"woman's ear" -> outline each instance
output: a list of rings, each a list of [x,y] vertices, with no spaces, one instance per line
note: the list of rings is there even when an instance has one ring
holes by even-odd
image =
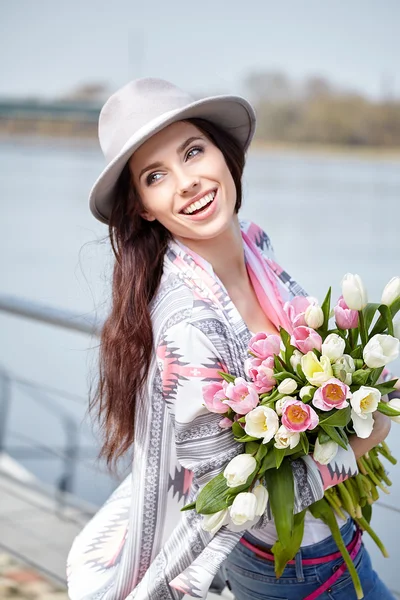
[[[156,219],[155,217],[145,210],[141,212],[140,211],[140,216],[144,219],[150,222],[153,221],[157,220]]]

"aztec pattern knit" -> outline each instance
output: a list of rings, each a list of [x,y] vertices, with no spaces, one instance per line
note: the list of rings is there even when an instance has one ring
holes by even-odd
[[[244,363],[251,334],[220,280],[213,272],[211,265],[177,242],[172,240],[166,253],[161,284],[151,306],[155,351],[146,386],[138,400],[132,471],[75,539],[69,554],[67,566],[68,589],[71,600],[175,600],[192,597],[205,598],[214,575],[242,536],[224,527],[213,536],[201,528],[202,517],[193,511],[180,512],[182,506],[196,497],[200,488],[223,470],[228,461],[244,450],[233,439],[232,430],[219,428],[220,415],[208,412],[203,405],[202,388],[205,382],[220,380],[217,370],[224,370],[245,378]],[[240,222],[246,261],[252,268],[252,280],[258,296],[268,285],[281,303],[296,295],[306,295],[303,289],[273,260],[273,251],[268,236],[254,223]],[[324,489],[356,473],[357,469],[353,451],[342,451],[333,462],[321,470],[310,456],[292,462],[295,485],[295,511],[299,512],[323,496]],[[262,528],[271,518],[269,506],[254,528]]]

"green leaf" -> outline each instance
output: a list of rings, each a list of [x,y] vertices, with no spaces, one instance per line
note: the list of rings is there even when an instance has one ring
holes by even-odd
[[[245,444],[245,453],[247,454],[254,455],[258,452],[260,445],[259,443],[252,441],[250,441]]]
[[[299,377],[296,375],[287,371],[282,371],[278,373],[274,373],[274,378],[278,381],[280,382],[287,378],[290,378],[296,381],[296,383],[300,384],[302,383]]]
[[[382,367],[373,369],[371,370],[371,374],[370,385],[372,385],[372,386],[376,384],[384,369],[383,365]]]
[[[372,323],[372,322],[377,310],[378,310],[380,305],[376,303],[368,303],[366,307],[363,310],[364,316],[364,320],[366,331],[368,332]]]
[[[290,459],[286,458],[282,463],[279,470],[275,469],[268,469],[265,473],[266,486],[268,490],[271,508],[279,540],[285,547],[289,547],[293,533],[294,523],[294,482],[292,469]]]
[[[363,355],[363,349],[361,345],[358,345],[357,347],[350,352],[351,357],[355,359],[362,359]]]
[[[322,444],[331,441],[331,439],[329,435],[324,431],[321,429],[318,433],[318,439],[321,445]]]
[[[328,434],[328,436],[340,446],[344,449],[347,450],[347,446],[338,432],[335,427],[329,425],[321,424],[320,422],[320,427],[322,428],[324,432]]]
[[[305,381],[308,383],[307,379],[301,366],[301,364],[298,364],[296,368],[297,373],[302,383]]]
[[[234,421],[232,425],[232,431],[235,437],[238,438],[242,437],[246,435],[246,433],[245,431],[237,421]]]
[[[257,475],[260,477],[268,470],[273,468],[274,470],[276,467],[276,460],[274,452],[268,452],[268,453],[264,458],[262,461],[260,468]]]
[[[268,454],[269,448],[267,444],[261,444],[263,443],[259,444],[258,445],[258,449],[257,453],[255,457],[258,463],[261,464],[261,463],[266,455]]]
[[[379,311],[381,314],[387,328],[388,334],[392,336],[394,335],[393,324],[393,320],[391,315],[391,311],[389,307],[385,305],[380,305],[379,307]]]
[[[196,505],[196,501],[191,503],[190,503],[186,505],[180,509],[181,512],[190,510],[195,509]]]
[[[300,440],[299,443],[292,449],[289,447],[285,449],[285,456],[294,456],[292,455],[299,453],[297,452],[301,452],[301,455],[304,456],[304,453],[301,442]]]
[[[220,371],[218,371],[218,373],[223,379],[229,383],[233,383],[235,381],[236,377],[230,374]]]
[[[284,370],[281,363],[280,362],[277,355],[274,355],[274,365],[276,372],[276,374],[280,373],[283,369]],[[276,376],[275,377],[276,379]]]
[[[320,420],[319,424],[322,425],[322,424],[332,426],[343,426],[347,425],[350,420],[351,416],[351,407],[349,406],[345,408],[338,410],[334,408],[334,412],[328,414],[324,418],[320,416]]]
[[[397,410],[389,406],[387,403],[380,401],[377,408],[381,413],[386,415],[390,417],[393,417],[400,416],[400,411]]]
[[[308,438],[306,433],[302,432],[300,434],[300,439],[301,445],[305,455],[307,456],[309,452],[309,443]]]
[[[294,348],[290,343],[290,336],[289,334],[284,328],[280,327],[280,335],[283,343],[285,347],[285,362],[287,366],[287,368],[290,368],[290,359],[293,354],[294,350]]]
[[[372,505],[371,505],[367,503],[361,508],[364,519],[369,523],[370,523],[372,516]]]
[[[294,558],[300,548],[304,533],[304,521],[306,510],[294,515],[294,520],[293,535],[288,546],[283,546],[279,540],[275,543],[271,549],[275,559],[275,572],[277,579],[281,576],[287,563]]]
[[[212,514],[226,508],[226,494],[228,487],[223,473],[221,473],[208,482],[200,492],[196,501],[196,511],[201,514]]]
[[[390,393],[396,389],[395,386],[397,379],[394,379],[378,385],[375,385],[371,386],[380,391],[382,395],[385,395]]]
[[[355,371],[352,375],[352,385],[364,385],[366,384],[371,373],[371,369],[360,369]]]
[[[399,297],[391,304],[389,308],[390,308],[392,318],[394,318],[396,315],[400,310],[400,297]]]
[[[375,324],[373,330],[371,331],[370,338],[377,334],[382,333],[384,332],[387,325],[385,320],[383,316],[381,315]],[[397,313],[400,309],[400,298],[398,298],[389,308],[392,319],[394,318]]]
[[[279,469],[282,463],[285,456],[285,449],[279,449],[274,446],[273,448],[274,456],[275,454],[276,469]]]
[[[246,434],[241,437],[236,438],[235,436],[234,439],[234,440],[239,443],[244,443],[248,442],[257,441],[258,438],[253,437]]]
[[[331,287],[329,287],[329,289],[323,302],[321,306],[324,316],[324,322],[322,326],[320,327],[321,331],[327,331],[328,329],[329,317],[330,313],[331,291]]]

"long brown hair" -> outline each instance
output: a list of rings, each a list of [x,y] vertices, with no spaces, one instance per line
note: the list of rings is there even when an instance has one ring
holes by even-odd
[[[109,235],[115,258],[112,286],[112,304],[111,311],[102,329],[99,358],[99,370],[97,386],[89,404],[89,412],[95,411],[103,437],[103,444],[98,458],[106,458],[107,466],[111,469],[130,447],[134,439],[135,403],[137,395],[146,381],[153,353],[153,333],[149,305],[157,290],[162,275],[164,255],[172,234],[157,221],[147,221],[141,215],[143,207],[140,197],[134,188],[129,167],[125,166],[118,182],[115,201],[109,223]],[[204,133],[222,152],[235,184],[237,194],[235,213],[239,211],[242,201],[242,176],[245,160],[243,149],[229,133],[210,122],[202,119],[188,119],[191,123]]]

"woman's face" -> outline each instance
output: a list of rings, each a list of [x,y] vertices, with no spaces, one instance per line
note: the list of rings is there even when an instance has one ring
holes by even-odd
[[[180,121],[170,125],[145,142],[133,155],[129,161],[129,165],[136,190],[139,194],[146,212],[141,215],[148,220],[157,220],[172,233],[173,237],[199,240],[214,238],[224,231],[232,223],[236,201],[236,190],[234,182],[221,151],[196,127],[191,123]]]

